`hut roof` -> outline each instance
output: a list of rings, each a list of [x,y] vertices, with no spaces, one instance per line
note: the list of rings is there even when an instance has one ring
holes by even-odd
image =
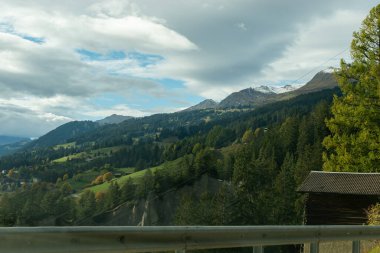
[[[302,184],[297,191],[303,193],[332,193],[339,194],[362,195],[380,195],[380,173],[358,173],[336,172],[331,172],[311,171],[310,173]]]

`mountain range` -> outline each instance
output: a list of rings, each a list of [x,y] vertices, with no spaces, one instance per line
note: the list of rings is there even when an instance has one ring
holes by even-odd
[[[19,149],[31,141],[29,138],[13,136],[9,136],[1,135],[0,138],[0,156],[4,155],[9,154]]]
[[[3,145],[15,143],[17,142],[29,140],[28,138],[22,137],[12,136],[0,135],[0,146]]]
[[[291,99],[300,95],[337,87],[337,83],[332,73],[324,72],[319,72],[307,83],[303,86],[299,88],[289,85],[277,88],[269,86],[250,87],[231,94],[218,103],[211,99],[207,99],[182,111],[170,114],[164,117],[160,114],[150,116],[142,118],[142,122],[149,122],[149,124],[161,124],[154,121],[156,118],[165,119],[172,122],[178,120],[179,114],[183,119],[177,123],[186,125],[190,122],[202,121],[203,119],[197,116],[182,115],[181,112],[193,112],[214,109],[223,111],[232,108],[242,108],[246,107],[253,108],[259,107],[268,104]],[[60,126],[37,139],[33,141],[24,141],[16,142],[10,146],[1,146],[1,141],[6,142],[6,139],[0,139],[0,155],[14,152],[21,148],[26,149],[42,147],[47,147],[65,143],[70,140],[88,133],[92,133],[96,134],[98,128],[111,129],[113,125],[118,125],[137,118],[113,114],[101,120],[95,121],[77,121],[69,122]],[[209,117],[218,117],[217,114],[206,112],[203,114],[209,114]],[[7,151],[2,153],[2,148]]]
[[[320,91],[326,89],[331,89],[337,87],[338,85],[333,73],[321,71],[314,76],[311,80],[301,87],[297,87],[290,85],[286,85],[282,87],[266,86],[250,87],[231,94],[218,103],[210,99],[206,99],[198,104],[188,108],[184,111],[194,110],[211,109],[222,109],[240,107],[248,107],[246,106],[255,107],[275,102],[286,100],[297,96],[303,94]]]

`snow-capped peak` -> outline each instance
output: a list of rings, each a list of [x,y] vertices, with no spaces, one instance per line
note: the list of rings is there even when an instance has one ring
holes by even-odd
[[[272,88],[274,87],[264,86],[266,85],[260,85],[262,86],[254,87],[253,88],[254,90],[264,93],[275,93]]]
[[[277,94],[292,91],[299,88],[299,87],[303,85],[293,85],[287,84],[289,85],[279,86],[270,86],[264,85],[253,87],[254,90],[264,93],[275,93]]]

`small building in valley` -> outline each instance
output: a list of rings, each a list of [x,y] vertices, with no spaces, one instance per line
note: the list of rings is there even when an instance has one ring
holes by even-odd
[[[311,171],[310,173],[298,190],[298,192],[307,194],[305,204],[305,218],[304,223],[307,225],[359,225],[366,224],[367,220],[367,211],[370,206],[380,202],[380,173],[359,173],[331,172]]]

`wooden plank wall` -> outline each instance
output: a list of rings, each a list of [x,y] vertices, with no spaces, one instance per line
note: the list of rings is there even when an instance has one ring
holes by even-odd
[[[310,193],[307,199],[305,209],[305,221],[307,225],[359,225],[366,224],[367,220],[366,210],[373,204],[379,202],[379,196],[355,195],[329,194],[319,193]]]

